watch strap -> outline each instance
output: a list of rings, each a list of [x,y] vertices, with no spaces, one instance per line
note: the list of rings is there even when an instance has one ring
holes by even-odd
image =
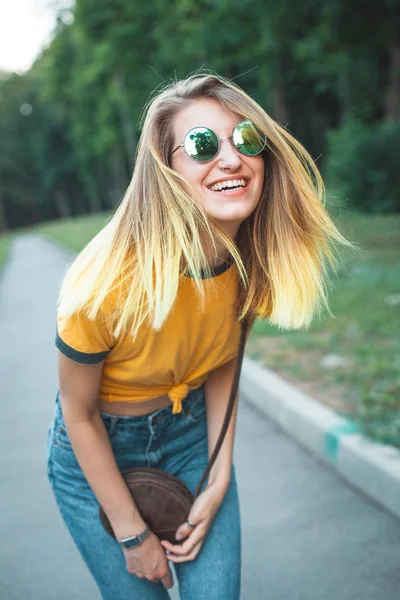
[[[150,529],[147,527],[142,533],[117,540],[120,545],[125,548],[128,549],[135,547],[137,547],[142,544],[143,541],[147,538],[150,533]]]

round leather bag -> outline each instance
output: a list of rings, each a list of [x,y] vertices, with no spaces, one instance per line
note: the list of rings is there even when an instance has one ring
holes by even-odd
[[[174,544],[184,543],[175,539],[176,530],[187,520],[195,497],[181,480],[159,469],[142,467],[137,467],[125,471],[121,473],[128,487],[141,516],[155,535],[161,540],[166,540]],[[106,531],[114,538],[116,537],[109,520],[101,506],[100,509],[100,519]]]

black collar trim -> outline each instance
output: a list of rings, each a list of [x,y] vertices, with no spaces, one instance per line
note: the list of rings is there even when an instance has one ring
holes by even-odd
[[[200,272],[200,277],[201,279],[205,279],[213,277],[220,275],[226,271],[231,267],[234,262],[234,260],[232,256],[230,256],[227,261],[226,261],[217,267],[211,270],[211,275],[207,276],[205,272],[203,271]],[[184,275],[187,277],[194,279],[194,277],[189,271]]]

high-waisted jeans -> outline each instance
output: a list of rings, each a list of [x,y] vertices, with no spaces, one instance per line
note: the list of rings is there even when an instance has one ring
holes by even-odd
[[[167,600],[170,596],[161,582],[156,583],[127,572],[124,555],[118,543],[104,530],[99,518],[99,504],[78,463],[68,436],[62,414],[59,397],[57,393],[53,420],[49,428],[47,457],[48,475],[61,515],[80,553],[96,582],[103,600]],[[113,450],[120,471],[136,466],[157,467],[183,480],[190,490],[194,493],[208,462],[207,423],[204,385],[193,391],[183,400],[181,414],[172,414],[172,407],[162,408],[148,415],[133,417],[115,416],[101,413]],[[234,465],[232,465],[230,485],[208,532],[198,555],[194,560],[181,563],[168,563],[174,568],[178,581],[181,600],[239,600],[241,576],[241,537],[239,504]]]

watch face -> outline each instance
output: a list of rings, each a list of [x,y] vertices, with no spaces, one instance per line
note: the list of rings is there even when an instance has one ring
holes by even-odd
[[[120,545],[127,549],[129,549],[138,546],[148,537],[149,533],[150,533],[148,527],[144,532],[138,535],[128,538],[119,541]]]
[[[122,542],[122,544],[125,548],[129,549],[137,546],[140,545],[140,544],[142,540],[137,536],[133,538],[126,541]]]

